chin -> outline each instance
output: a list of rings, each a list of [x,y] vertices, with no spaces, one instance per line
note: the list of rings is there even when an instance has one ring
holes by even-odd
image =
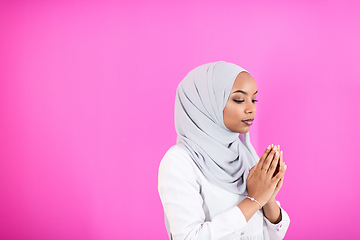
[[[241,129],[240,128],[238,132],[237,130],[238,133],[243,134],[248,133],[250,129],[250,127],[247,128],[243,129],[245,128]]]

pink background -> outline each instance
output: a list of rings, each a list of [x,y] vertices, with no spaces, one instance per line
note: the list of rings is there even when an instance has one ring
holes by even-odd
[[[168,148],[175,143],[176,136],[173,124],[173,109],[176,86],[190,69],[204,63],[222,60],[236,63],[249,70],[257,80],[259,92],[258,115],[251,131],[253,143],[259,155],[268,144],[281,144],[288,169],[279,199],[291,218],[291,224],[285,239],[357,239],[360,234],[359,222],[360,138],[360,112],[359,107],[360,77],[360,4],[356,1],[275,1],[271,2],[239,1],[81,1],[9,1],[0,1],[0,239],[167,239],[163,218],[163,210],[157,191],[157,173],[159,162]]]

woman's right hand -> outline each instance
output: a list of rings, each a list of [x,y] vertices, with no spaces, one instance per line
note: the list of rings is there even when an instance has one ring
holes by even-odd
[[[251,169],[247,178],[247,182],[248,196],[253,198],[257,200],[263,206],[265,205],[273,194],[276,187],[279,182],[283,176],[283,172],[280,171],[274,175],[279,161],[280,156],[279,149],[275,146],[270,145],[265,151],[261,157],[258,163]]]

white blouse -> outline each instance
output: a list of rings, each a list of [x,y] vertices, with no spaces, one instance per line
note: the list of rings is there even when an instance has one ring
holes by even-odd
[[[158,181],[158,188],[165,214],[165,223],[170,239],[179,240],[187,239],[216,240],[221,239],[225,240],[240,239],[258,240],[259,239],[272,240],[283,239],[288,228],[290,221],[288,214],[281,208],[282,221],[277,224],[273,224],[263,217],[263,213],[260,209],[247,223],[244,215],[237,206],[245,197],[225,190],[209,182],[204,176],[184,148],[175,145],[168,150],[160,163]]]

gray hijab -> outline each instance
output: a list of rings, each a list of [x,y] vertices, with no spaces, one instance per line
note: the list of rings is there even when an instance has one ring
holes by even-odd
[[[247,195],[246,180],[250,168],[256,163],[259,158],[256,153],[250,142],[249,133],[243,134],[236,133],[227,129],[223,120],[223,111],[228,99],[236,77],[240,72],[247,71],[242,68],[234,64],[221,61],[207,64],[198,67],[189,72],[185,78],[178,85],[175,104],[175,126],[177,134],[177,144],[186,149],[198,167],[209,181],[228,191],[238,194]]]

